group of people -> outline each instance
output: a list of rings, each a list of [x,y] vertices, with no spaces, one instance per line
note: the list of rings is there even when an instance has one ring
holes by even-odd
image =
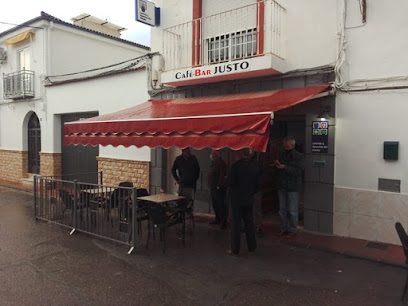
[[[226,200],[227,192],[230,206],[230,213],[232,221],[231,234],[231,247],[226,253],[233,255],[238,255],[240,250],[241,233],[245,231],[248,250],[252,255],[256,248],[256,232],[260,238],[263,233],[260,226],[261,218],[261,171],[255,160],[253,151],[247,147],[237,151],[237,161],[232,164],[229,170],[219,151],[213,150],[210,155],[211,165],[208,177],[208,186],[210,190],[211,200],[215,215],[215,219],[210,224],[219,225],[222,230],[226,228],[228,216],[228,204]],[[302,181],[303,155],[295,149],[295,139],[289,135],[283,139],[283,150],[273,165],[278,173],[278,183],[279,213],[281,221],[279,236],[296,234],[298,219],[299,193]],[[175,159],[171,172],[179,187],[178,194],[190,198],[194,198],[196,183],[200,174],[200,168],[197,158],[191,154],[190,148],[184,148],[180,156]]]

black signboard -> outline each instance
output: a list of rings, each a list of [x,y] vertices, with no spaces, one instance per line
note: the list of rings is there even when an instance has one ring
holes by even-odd
[[[328,153],[328,137],[329,125],[328,121],[314,121],[312,124],[312,134],[311,149],[312,153]]]

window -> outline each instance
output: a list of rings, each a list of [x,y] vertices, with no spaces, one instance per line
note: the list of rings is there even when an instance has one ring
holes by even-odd
[[[231,44],[232,52],[231,58],[234,59],[242,58],[251,56],[256,55],[256,29],[251,29],[232,34]]]
[[[252,29],[236,32],[231,34],[226,34],[214,37],[207,39],[208,56],[207,61],[209,63],[213,63],[227,61],[231,59],[236,59],[248,57],[253,56],[257,54],[256,44],[257,38],[256,28]]]
[[[230,36],[228,35],[222,35],[217,37],[211,38],[208,41],[208,62],[212,63],[217,62],[227,61],[229,58],[229,40]]]
[[[31,70],[31,65],[30,52],[29,48],[26,48],[19,51],[18,52],[18,64],[19,70]]]

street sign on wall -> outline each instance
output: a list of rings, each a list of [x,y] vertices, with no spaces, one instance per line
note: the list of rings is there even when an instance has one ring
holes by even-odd
[[[311,152],[314,153],[328,153],[328,142],[329,122],[327,121],[314,121],[312,124],[312,131]]]
[[[135,2],[136,16],[136,21],[138,21],[147,24],[151,26],[156,26],[160,25],[160,8],[156,8],[154,3],[146,0],[136,0]]]

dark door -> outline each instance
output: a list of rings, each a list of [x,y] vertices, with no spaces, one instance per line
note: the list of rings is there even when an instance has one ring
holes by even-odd
[[[98,183],[98,175],[97,177],[98,166],[96,157],[99,155],[99,146],[94,147],[90,145],[84,146],[80,145],[76,146],[73,145],[65,146],[62,141],[62,172],[63,178],[71,180],[75,179],[88,182],[89,183]],[[61,135],[63,141],[63,128],[65,123],[82,119],[93,117],[98,115],[98,113],[78,113],[74,114],[61,115],[61,124],[62,128]],[[80,175],[76,176],[74,175],[83,173],[94,173],[90,175]]]
[[[36,174],[40,174],[40,157],[39,153],[41,150],[41,131],[39,119],[35,113],[33,113],[30,118],[28,124],[28,173]]]

